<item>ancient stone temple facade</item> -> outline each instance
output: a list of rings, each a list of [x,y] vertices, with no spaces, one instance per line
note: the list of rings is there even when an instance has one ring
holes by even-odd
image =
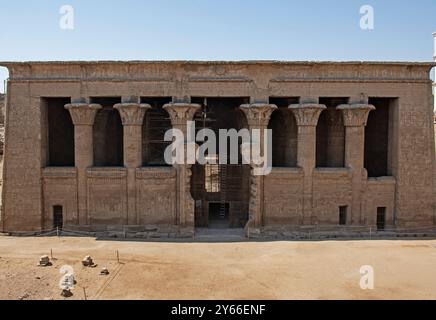
[[[356,230],[369,227],[381,230],[425,229],[435,227],[435,139],[433,121],[432,83],[429,76],[433,63],[322,62],[50,62],[0,63],[10,71],[7,96],[3,201],[1,224],[3,231],[34,231],[58,228],[92,231],[122,230],[139,234],[150,232],[178,235],[193,234],[197,228],[244,228],[251,231],[274,230],[301,230],[317,226],[332,230]],[[272,171],[266,175],[255,175],[256,164],[169,164],[164,161],[165,150],[171,142],[164,139],[165,132],[173,127],[187,133],[187,121],[194,121],[198,130],[207,128],[217,132],[221,129],[272,129]]]

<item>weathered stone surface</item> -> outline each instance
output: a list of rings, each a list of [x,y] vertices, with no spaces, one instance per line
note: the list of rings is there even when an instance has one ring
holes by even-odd
[[[0,63],[10,69],[8,92],[3,204],[1,224],[3,232],[34,231],[54,228],[54,207],[62,207],[64,231],[121,232],[125,226],[152,226],[131,231],[148,237],[162,235],[191,238],[195,227],[195,204],[191,194],[192,173],[189,164],[164,167],[143,167],[141,156],[141,133],[138,129],[152,110],[141,102],[141,97],[172,97],[173,103],[166,104],[165,109],[174,127],[186,132],[186,124],[201,108],[200,104],[186,103],[198,97],[244,97],[244,101],[261,102],[244,105],[240,108],[248,128],[265,128],[275,108],[267,98],[299,98],[289,108],[298,128],[297,136],[291,138],[297,142],[295,167],[275,168],[266,177],[251,177],[250,214],[253,219],[247,227],[254,237],[262,227],[285,228],[279,234],[293,236],[295,227],[323,226],[338,230],[339,207],[348,207],[347,232],[362,227],[376,227],[378,207],[386,208],[386,228],[396,230],[434,227],[435,185],[435,148],[434,125],[431,103],[431,84],[428,75],[433,63],[388,63],[240,62],[36,62],[32,63]],[[93,123],[100,106],[91,102],[96,97],[121,97],[121,103],[114,106],[119,110],[124,128],[123,163],[117,168],[94,167],[93,150]],[[319,100],[326,97],[343,97],[348,104],[337,107],[343,114],[343,122],[337,130],[345,128],[345,144],[343,168],[316,168],[316,134],[318,119],[325,107]],[[42,100],[57,97],[71,98],[72,103],[67,105],[74,127],[74,167],[49,167],[47,157],[49,148],[47,114]],[[365,127],[374,112],[370,99],[391,98],[389,122],[383,127],[389,127],[388,166],[387,177],[370,178],[364,162]],[[120,226],[120,230],[109,230],[112,225]],[[270,230],[270,236],[275,238],[275,230]]]
[[[278,106],[271,104],[265,104],[255,103],[253,104],[245,104],[240,106],[240,109],[244,112],[250,129],[258,129],[263,128],[267,126],[271,116],[272,112],[276,110]]]
[[[248,222],[249,227],[261,227],[264,223],[264,176],[259,176],[254,173],[255,168],[263,165],[256,165],[252,160],[251,167],[252,167],[250,181],[249,221]],[[277,106],[273,104],[262,104],[257,103],[253,104],[245,104],[240,106],[240,109],[244,114],[247,120],[249,130],[261,130],[260,141],[260,146],[259,146],[261,154],[265,154],[264,135],[263,131],[265,130],[269,122],[271,115],[277,108]]]
[[[177,194],[176,211],[177,215],[176,220],[176,224],[185,227],[194,227],[195,220],[194,213],[194,200],[190,192],[192,171],[191,170],[192,165],[186,162],[182,164],[174,164],[174,168],[176,169],[177,177]],[[169,113],[173,127],[173,128],[181,130],[185,136],[185,141],[187,138],[187,122],[192,121],[195,113],[201,109],[201,105],[197,104],[183,103],[170,103],[163,106],[163,108]],[[186,142],[185,144],[185,160],[187,155]]]
[[[43,267],[47,266],[51,266],[51,264],[49,256],[45,255],[43,256],[41,256],[39,262],[39,266],[43,266]]]
[[[4,151],[4,137],[5,139],[4,132],[4,126],[5,114],[6,106],[5,108],[6,102],[6,97],[4,94],[0,94],[0,155],[3,155]]]
[[[83,125],[92,126],[94,122],[95,116],[98,110],[101,109],[101,105],[96,104],[78,103],[76,104],[68,104],[64,107],[70,111],[71,116],[72,120],[75,125]]]
[[[108,271],[107,267],[103,267],[101,271],[100,270],[100,275],[109,275],[109,271]]]
[[[94,266],[94,263],[92,257],[88,255],[89,256],[85,256],[85,257],[82,261],[82,265],[86,267],[90,267]]]
[[[186,133],[186,129],[187,121],[192,121],[194,115],[202,106],[198,104],[182,103],[169,103],[171,104],[166,104],[163,108],[169,113],[173,127],[182,130],[182,132]]]
[[[322,111],[326,109],[326,106],[321,104],[306,103],[302,104],[294,104],[289,106],[295,117],[298,126],[316,126],[318,122],[319,117]]]
[[[368,118],[369,112],[376,109],[373,105],[365,104],[350,104],[346,105],[339,105],[336,110],[341,110],[343,114],[344,124],[346,126],[352,126],[357,127],[362,126],[366,126]]]
[[[146,111],[152,107],[148,104],[128,103],[114,104],[114,108],[118,110],[120,113],[123,125],[126,126],[141,126],[143,122]]]

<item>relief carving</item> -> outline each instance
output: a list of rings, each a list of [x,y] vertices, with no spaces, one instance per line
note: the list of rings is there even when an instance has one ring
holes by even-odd
[[[253,104],[244,104],[240,106],[240,110],[242,110],[247,120],[248,124],[250,128],[263,127],[267,126],[269,122],[271,115],[277,108],[277,106],[273,104],[264,104],[257,103]]]
[[[151,109],[151,106],[149,104],[129,103],[122,103],[114,105],[114,108],[118,110],[120,114],[123,126],[132,125],[141,126],[143,123],[144,117],[147,110]]]
[[[192,120],[194,115],[197,111],[201,109],[201,105],[197,104],[183,103],[170,103],[163,106],[163,108],[167,111],[170,116],[173,127],[186,126],[186,122]]]
[[[116,179],[121,179],[126,178],[127,172],[125,168],[91,168],[87,169],[87,177],[90,178],[97,178]]]
[[[167,179],[172,179],[176,178],[176,171],[174,168],[170,167],[168,168],[138,168],[136,171],[136,178],[139,179],[154,179],[158,180]]]
[[[320,114],[323,110],[327,109],[325,105],[321,104],[306,103],[302,104],[293,104],[288,107],[293,113],[295,117],[298,126],[316,126],[318,122]]]
[[[58,167],[59,168],[53,167],[43,168],[42,174],[44,178],[76,178],[77,176],[77,169],[75,168],[70,168],[64,167],[66,168]]]
[[[373,105],[367,104],[344,104],[338,106],[336,110],[341,110],[343,114],[344,124],[346,126],[352,126],[357,127],[362,126],[366,126],[369,114],[369,112],[376,109]]]
[[[77,103],[75,104],[68,104],[64,106],[69,111],[74,125],[88,125],[92,126],[94,123],[95,116],[98,110],[102,108],[102,106],[98,104]]]

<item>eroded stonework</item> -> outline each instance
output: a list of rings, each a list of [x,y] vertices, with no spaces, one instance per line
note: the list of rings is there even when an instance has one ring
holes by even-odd
[[[298,230],[314,226],[335,230],[367,228],[395,230],[433,228],[435,224],[435,140],[431,81],[428,76],[433,63],[289,62],[50,62],[0,63],[9,69],[3,201],[1,225],[4,232],[45,230],[61,225],[66,229],[93,231],[120,231],[133,230],[138,233],[194,234],[199,212],[220,211],[223,217],[229,214],[234,225],[254,230]],[[143,148],[149,148],[155,159],[161,157],[163,142],[155,138],[157,132],[162,135],[164,122],[170,120],[172,127],[187,133],[187,121],[207,122],[214,115],[218,127],[227,114],[206,113],[213,103],[229,106],[241,126],[250,129],[272,128],[274,141],[281,146],[274,153],[295,159],[284,165],[276,165],[266,177],[253,175],[254,164],[247,170],[238,167],[231,172],[241,172],[242,186],[249,185],[242,199],[227,200],[223,195],[224,184],[221,177],[218,185],[190,165],[149,165],[143,158]],[[95,166],[96,149],[118,153],[115,165]],[[216,196],[214,201],[192,195],[194,186],[206,184]],[[104,140],[95,123],[99,112],[103,113],[98,128],[107,128],[106,133],[117,141]],[[324,166],[317,166],[317,158],[334,158]],[[244,102],[237,105],[229,105],[237,98]],[[277,123],[288,124],[291,128],[279,127]],[[231,193],[235,182],[229,180]],[[123,134],[117,137],[114,128]],[[288,135],[279,135],[285,128]]]
[[[5,110],[6,98],[4,94],[0,94],[0,155],[3,156],[4,150],[4,128],[5,114]]]

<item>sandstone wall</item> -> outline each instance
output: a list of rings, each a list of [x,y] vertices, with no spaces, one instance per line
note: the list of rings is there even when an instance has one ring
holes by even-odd
[[[4,150],[4,134],[5,116],[5,112],[6,106],[5,108],[6,101],[6,97],[4,94],[0,94],[0,155],[3,156]]]
[[[4,230],[32,230],[48,228],[52,223],[52,207],[57,204],[65,207],[66,223],[77,224],[77,174],[73,168],[47,168],[46,116],[40,98],[55,97],[96,97],[113,96],[128,97],[133,95],[141,97],[172,96],[174,101],[189,101],[191,97],[250,97],[251,102],[266,102],[271,97],[300,97],[300,101],[316,101],[321,97],[346,97],[353,101],[371,97],[397,98],[398,103],[391,119],[392,134],[389,155],[389,177],[369,180],[363,173],[361,209],[355,225],[375,225],[377,207],[387,207],[388,226],[407,227],[434,226],[434,196],[435,144],[431,82],[428,76],[431,64],[347,63],[240,63],[164,62],[152,63],[142,62],[120,63],[107,62],[103,63],[19,63],[5,64],[10,70],[7,139],[5,154],[5,185],[2,221]],[[138,225],[177,225],[177,218],[177,175],[173,169],[137,168],[135,175],[136,205],[138,214],[135,218]],[[126,168],[89,168],[86,175],[88,183],[87,196],[88,222],[94,225],[124,225],[130,220],[126,213],[127,201]],[[294,226],[303,224],[302,208],[305,197],[302,182],[306,173],[300,168],[274,168],[272,173],[264,179],[263,222],[267,226],[282,225]],[[313,180],[310,224],[338,225],[338,206],[351,206],[353,172],[348,168],[334,169],[316,169],[313,173]]]

